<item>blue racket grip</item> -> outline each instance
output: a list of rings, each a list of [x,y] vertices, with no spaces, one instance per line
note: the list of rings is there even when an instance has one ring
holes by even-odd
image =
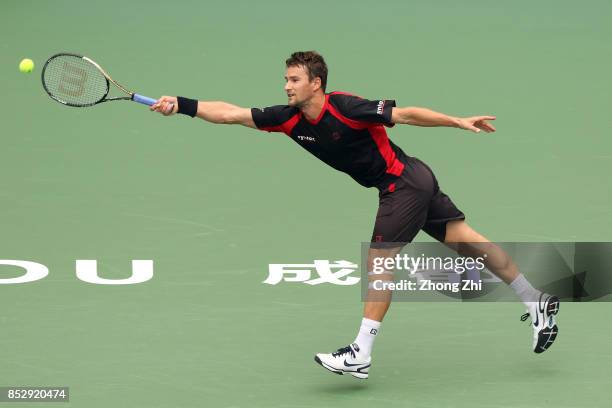
[[[137,94],[133,94],[132,99],[133,101],[150,106],[154,104],[158,100]]]

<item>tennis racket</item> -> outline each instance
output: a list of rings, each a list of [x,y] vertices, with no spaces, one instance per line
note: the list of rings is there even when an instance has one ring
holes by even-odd
[[[108,101],[129,100],[150,106],[155,103],[156,99],[137,94],[128,90],[110,77],[98,64],[88,57],[70,53],[60,53],[50,57],[46,62],[42,70],[42,83],[45,90],[52,99],[67,106],[78,107],[87,107]],[[110,89],[110,82],[127,95],[122,97],[108,97]]]

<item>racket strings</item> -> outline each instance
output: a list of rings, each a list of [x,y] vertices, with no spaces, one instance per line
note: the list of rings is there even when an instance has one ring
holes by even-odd
[[[92,105],[100,101],[108,94],[109,86],[107,79],[95,66],[84,60],[80,57],[71,55],[59,55],[49,60],[44,68],[43,80],[46,90],[52,97],[60,102],[70,105],[77,106],[87,106]]]

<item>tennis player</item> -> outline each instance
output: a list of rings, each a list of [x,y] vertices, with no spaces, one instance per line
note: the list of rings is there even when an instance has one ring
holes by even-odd
[[[398,124],[431,127],[438,126],[451,127],[474,132],[494,132],[493,116],[454,117],[419,107],[397,107],[393,99],[370,100],[342,92],[326,92],[328,69],[322,56],[314,51],[294,52],[286,61],[285,88],[288,104],[259,108],[244,108],[221,101],[200,101],[183,97],[162,96],[150,109],[170,117],[177,113],[200,118],[215,124],[238,124],[263,131],[284,133],[306,150],[335,169],[346,173],[364,187],[376,187],[379,192],[379,208],[375,220],[368,257],[368,270],[373,271],[373,259],[377,257],[392,257],[421,230],[456,250],[463,256],[481,257],[486,251],[485,266],[511,287],[528,309],[522,320],[531,317],[533,330],[532,351],[541,353],[550,347],[558,333],[555,317],[559,309],[559,298],[538,291],[529,283],[506,253],[470,227],[465,221],[465,216],[440,188],[432,170],[419,159],[407,155],[388,138],[386,129]],[[374,295],[370,286],[361,324],[354,342],[331,353],[317,353],[314,360],[325,368],[337,374],[349,374],[359,378],[368,378],[373,345],[391,301],[391,292],[379,291]],[[391,273],[376,276],[391,280]]]

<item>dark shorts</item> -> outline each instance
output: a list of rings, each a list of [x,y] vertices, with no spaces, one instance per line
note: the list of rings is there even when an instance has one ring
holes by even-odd
[[[401,175],[392,184],[379,192],[379,207],[372,237],[372,247],[389,247],[389,243],[410,243],[421,229],[437,240],[443,242],[445,237],[447,221],[464,220],[465,216],[454,204],[447,195],[442,192],[432,171],[425,163],[413,157],[409,157],[405,162],[405,168]]]

